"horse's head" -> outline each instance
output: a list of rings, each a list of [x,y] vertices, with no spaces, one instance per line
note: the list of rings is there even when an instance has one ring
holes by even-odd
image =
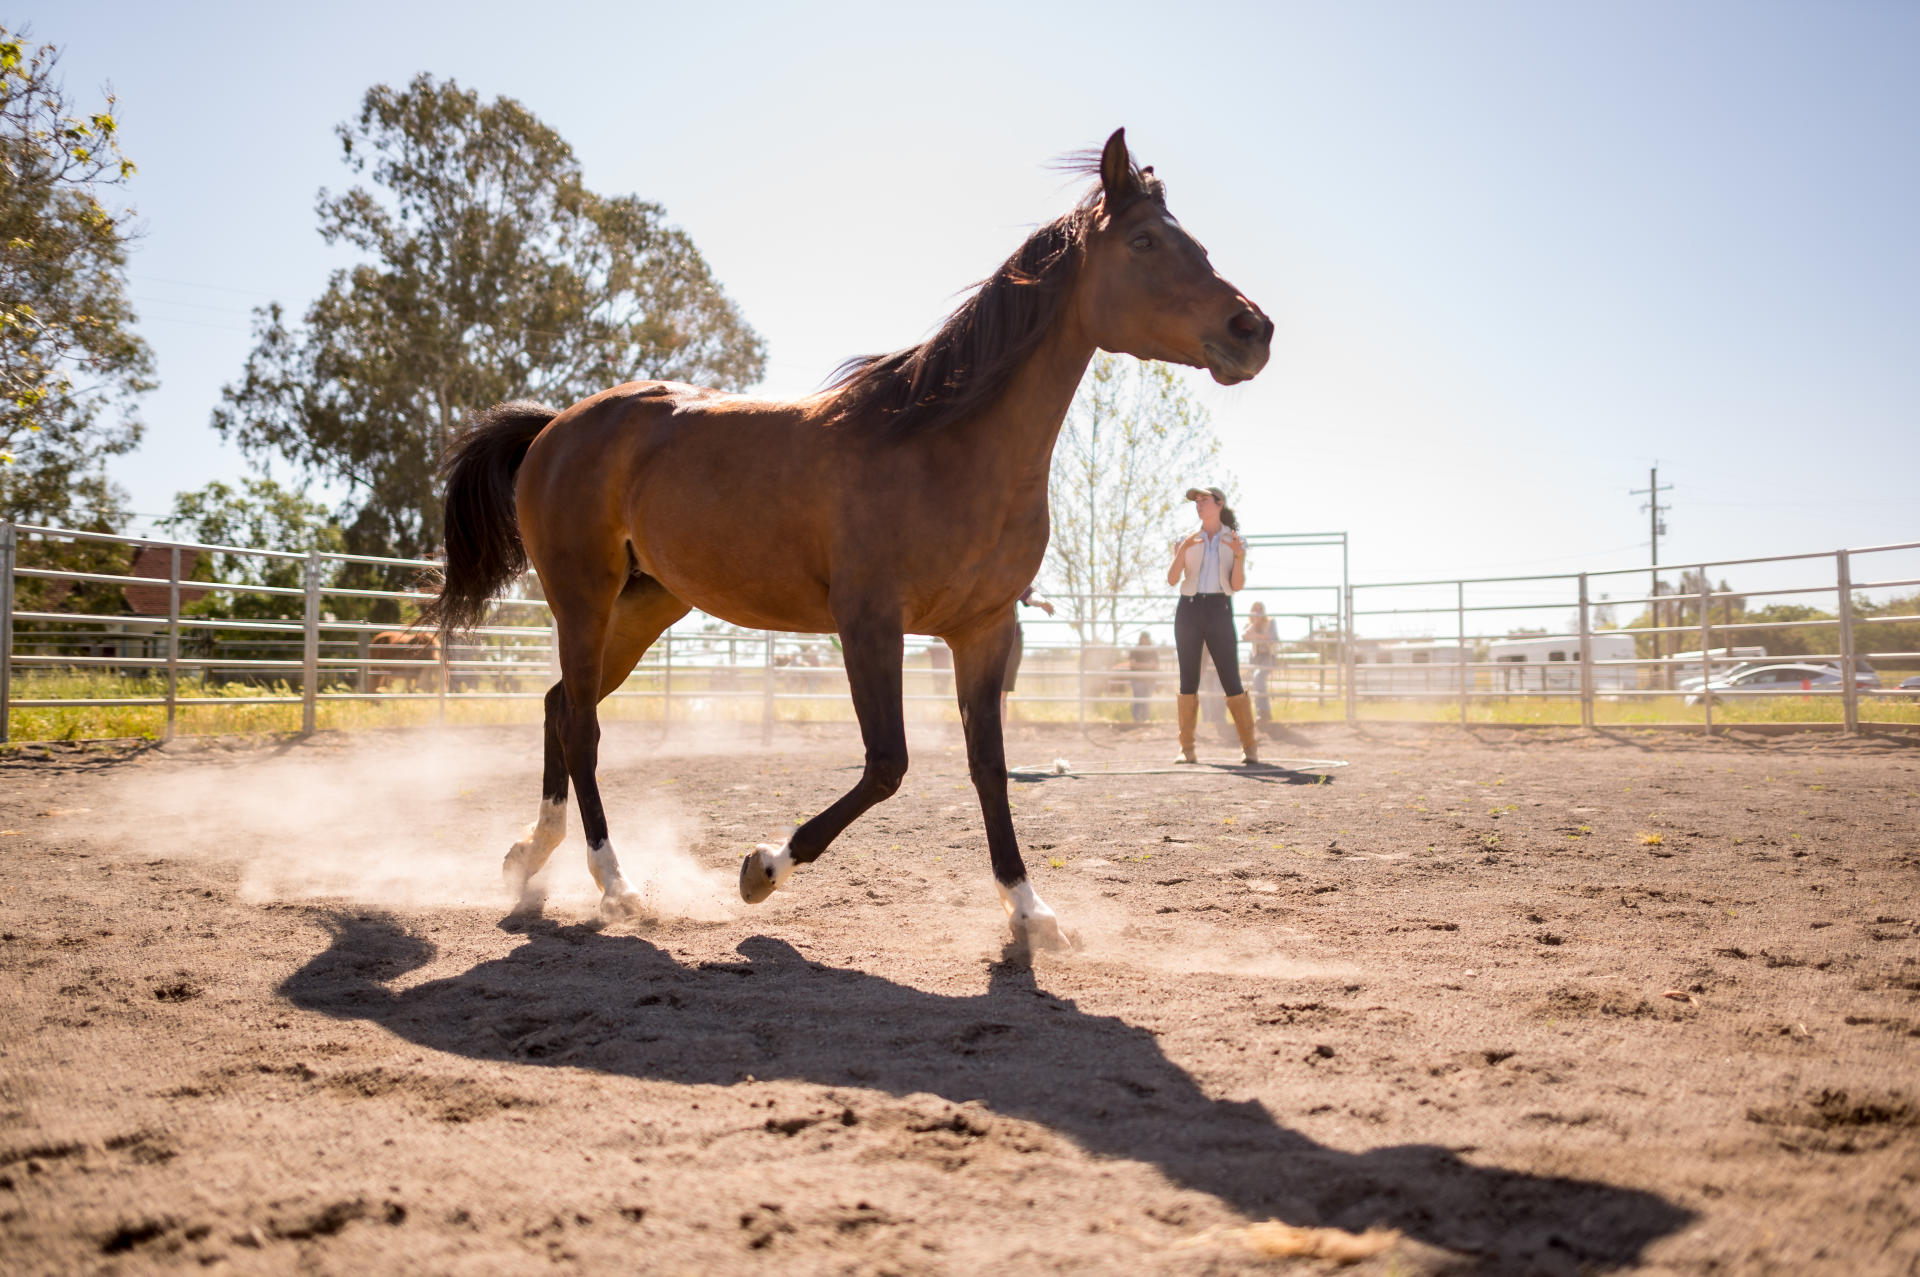
[[[1262,311],[1212,268],[1206,251],[1169,213],[1159,179],[1132,164],[1122,129],[1112,133],[1100,157],[1101,204],[1085,242],[1084,264],[1077,291],[1081,323],[1100,348],[1141,358],[1206,368],[1220,384],[1233,384],[1253,378],[1267,363],[1274,324]]]

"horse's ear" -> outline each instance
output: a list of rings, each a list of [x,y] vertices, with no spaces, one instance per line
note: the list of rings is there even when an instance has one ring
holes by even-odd
[[[1140,192],[1140,185],[1135,176],[1125,138],[1125,128],[1115,130],[1105,144],[1101,158],[1100,171],[1104,200],[1109,208],[1117,208]]]

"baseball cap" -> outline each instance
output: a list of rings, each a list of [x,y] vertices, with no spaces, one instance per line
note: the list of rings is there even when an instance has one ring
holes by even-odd
[[[1194,500],[1203,495],[1208,495],[1223,505],[1226,503],[1226,496],[1223,490],[1217,487],[1200,488],[1196,487],[1187,489],[1183,500]]]

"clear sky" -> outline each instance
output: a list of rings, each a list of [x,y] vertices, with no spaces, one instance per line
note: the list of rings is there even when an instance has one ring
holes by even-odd
[[[1359,580],[1623,566],[1646,561],[1647,519],[1632,496],[1657,458],[1674,506],[1662,561],[1732,558],[1920,538],[1920,3],[1500,3],[792,5],[508,4],[157,5],[110,2],[31,14],[35,36],[64,46],[67,84],[84,99],[105,80],[121,94],[124,148],[142,166],[133,194],[147,231],[132,263],[133,289],[163,385],[147,402],[148,443],[114,470],[141,512],[165,511],[174,492],[246,469],[206,423],[249,348],[248,308],[277,299],[299,314],[345,257],[315,234],[315,191],[350,184],[331,131],[370,85],[428,72],[525,103],[574,145],[592,187],[656,199],[692,236],[771,349],[766,392],[812,390],[842,357],[915,341],[1027,234],[1075,196],[1047,162],[1125,125],[1137,156],[1168,180],[1171,208],[1278,325],[1273,363],[1257,382],[1226,391],[1193,374],[1224,441],[1248,531],[1348,530]]]

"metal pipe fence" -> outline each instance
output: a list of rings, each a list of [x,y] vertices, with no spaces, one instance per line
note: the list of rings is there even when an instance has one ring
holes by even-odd
[[[1920,613],[1877,610],[1869,617],[1858,614],[1858,600],[1866,591],[1920,587],[1920,541],[1824,552],[1560,574],[1356,584],[1350,591],[1349,629],[1360,630],[1379,618],[1453,617],[1455,634],[1451,643],[1357,638],[1351,683],[1356,700],[1455,700],[1458,721],[1469,721],[1471,703],[1491,699],[1579,700],[1581,724],[1595,726],[1597,708],[1621,703],[1674,701],[1699,712],[1698,726],[1709,733],[1735,707],[1784,701],[1837,703],[1836,725],[1849,732],[1898,722],[1920,724],[1920,689],[1884,686],[1874,662],[1920,669],[1920,640],[1881,646],[1857,636],[1864,627],[1877,636],[1920,620]],[[1609,578],[1641,578],[1658,571],[1693,581],[1691,592],[1632,593],[1607,600],[1607,607],[1643,608],[1648,622],[1624,629],[1595,625],[1593,586]],[[1725,567],[1780,567],[1803,573],[1789,585],[1757,590],[1714,589],[1708,582]],[[1739,647],[1731,641],[1785,631],[1832,636],[1831,649],[1786,655]],[[1830,599],[1830,610],[1805,608],[1806,615],[1776,620],[1746,617],[1746,599]],[[1561,626],[1514,627],[1512,619],[1546,612],[1569,618]],[[1645,656],[1640,639],[1659,643],[1669,636],[1692,650]],[[1894,567],[1863,580],[1856,566],[1903,559],[1909,570]],[[1468,617],[1507,620],[1504,634],[1468,627]],[[1454,595],[1445,602],[1418,602],[1443,585]],[[1468,602],[1487,593],[1504,596],[1488,602]]]
[[[1277,626],[1275,641],[1243,664],[1256,699],[1276,718],[1361,720],[1391,706],[1402,721],[1467,723],[1497,704],[1577,705],[1580,725],[1597,726],[1603,710],[1635,702],[1700,710],[1699,726],[1714,731],[1716,706],[1795,698],[1840,704],[1837,726],[1857,732],[1888,705],[1920,708],[1920,693],[1875,686],[1872,662],[1920,661],[1920,651],[1872,650],[1871,634],[1920,615],[1854,615],[1856,593],[1920,586],[1920,542],[1660,568],[1690,574],[1701,588],[1684,597],[1668,593],[1594,601],[1595,583],[1650,573],[1645,567],[1565,574],[1370,583],[1350,582],[1344,533],[1250,537],[1253,555],[1270,576],[1285,576],[1285,557],[1310,549],[1339,549],[1338,578],[1250,586],[1240,597],[1261,600]],[[159,711],[162,737],[207,725],[206,710],[242,706],[298,706],[299,731],[309,734],[351,705],[415,706],[415,721],[473,720],[475,706],[539,700],[558,672],[554,622],[531,577],[495,605],[485,624],[455,645],[403,630],[423,591],[352,584],[354,571],[428,571],[431,561],[193,544],[20,524],[0,524],[0,743],[18,711],[124,708]],[[852,719],[834,637],[747,630],[699,619],[666,632],[612,698],[625,712],[662,723],[710,716],[759,723],[764,738],[779,720]],[[1053,596],[1058,616],[1022,611],[1026,657],[1008,704],[1014,719],[1145,721],[1168,717],[1177,674],[1168,633],[1173,596],[1157,594]],[[1834,678],[1754,687],[1725,684],[1736,653],[1715,638],[1790,629],[1832,634],[1835,651],[1785,659],[1834,667]],[[904,685],[910,718],[955,719],[951,657],[937,640],[908,639]],[[1705,586],[1711,571],[1733,566],[1813,566],[1825,561],[1831,574],[1775,589],[1718,592]],[[1737,599],[1832,596],[1832,612],[1796,620],[1714,620],[1715,608]],[[1601,606],[1652,608],[1647,626],[1611,629],[1595,616]],[[1680,635],[1698,650],[1649,658],[1639,642]],[[75,567],[72,551],[89,545],[135,560]],[[250,579],[195,579],[202,558]],[[1512,617],[1562,616],[1565,623],[1516,632]],[[1207,717],[1225,720],[1215,677]],[[1914,570],[1872,569],[1906,554]]]

